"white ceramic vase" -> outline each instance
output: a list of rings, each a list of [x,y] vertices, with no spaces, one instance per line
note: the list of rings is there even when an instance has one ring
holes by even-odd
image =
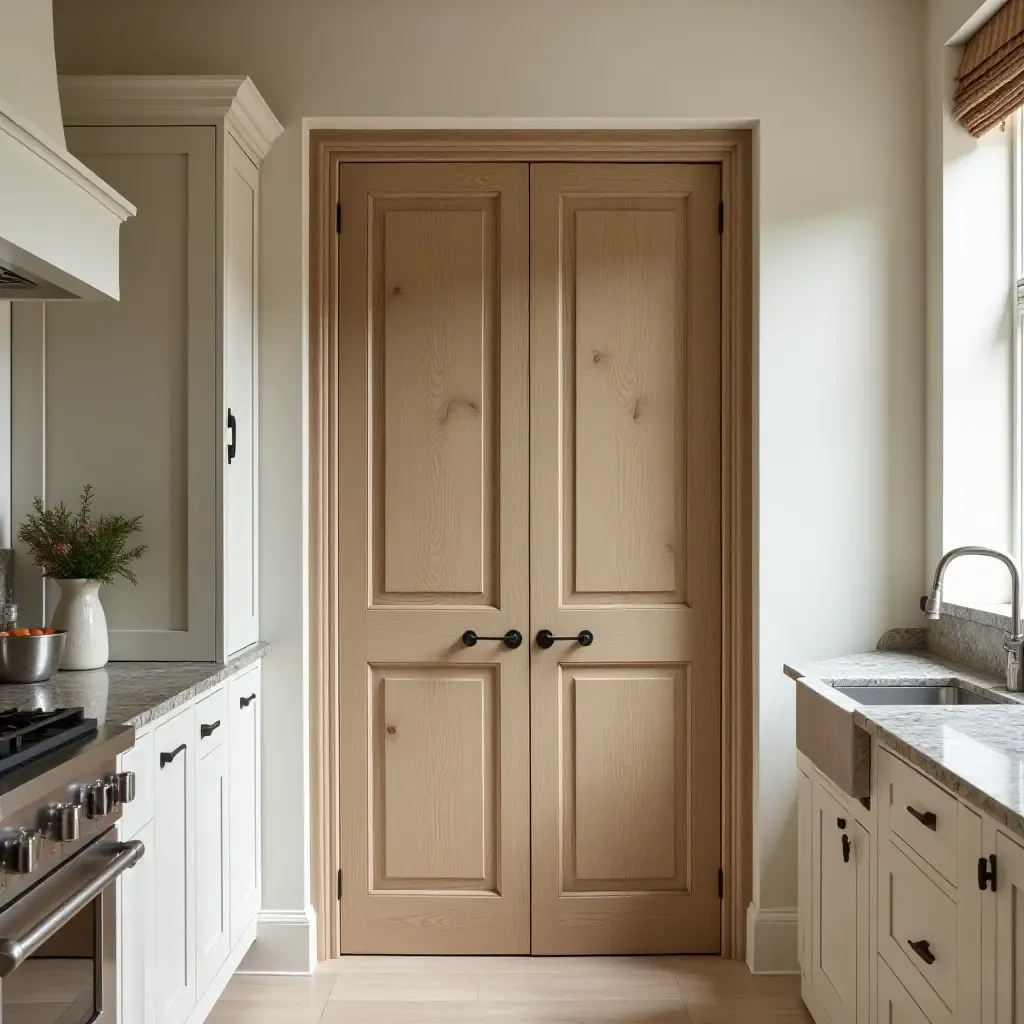
[[[67,630],[67,637],[60,668],[67,670],[84,670],[100,668],[107,663],[109,656],[109,645],[106,618],[99,596],[100,581],[89,579],[59,579],[61,595],[50,622],[51,628]]]

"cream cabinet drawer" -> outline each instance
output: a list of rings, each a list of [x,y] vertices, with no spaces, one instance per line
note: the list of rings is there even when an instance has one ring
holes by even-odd
[[[927,1017],[881,958],[878,959],[878,1012],[877,1021],[881,1024],[930,1024]]]
[[[154,778],[153,732],[136,737],[134,746],[119,756],[118,770],[135,772],[136,779],[136,792],[134,800],[122,805],[122,816],[119,827],[120,835],[123,839],[131,839],[154,815],[154,800],[153,796]]]
[[[879,789],[882,801],[889,800],[888,815],[889,829],[953,885],[957,885],[957,839],[958,805],[956,799],[925,776],[884,750],[880,750]]]
[[[195,729],[197,757],[201,758],[222,744],[227,736],[229,723],[228,712],[228,688],[225,684],[195,704]]]
[[[942,1024],[953,1019],[957,1005],[957,971],[958,953],[957,906],[926,874],[890,841],[883,841],[879,851],[878,951],[933,1024]]]

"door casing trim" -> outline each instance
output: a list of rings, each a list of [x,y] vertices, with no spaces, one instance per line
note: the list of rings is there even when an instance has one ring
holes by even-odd
[[[340,858],[340,680],[338,647],[341,574],[337,567],[339,546],[338,489],[339,485],[337,315],[331,300],[331,276],[337,267],[336,199],[339,165],[357,162],[539,162],[720,163],[725,214],[722,251],[722,864],[725,876],[721,940],[722,957],[745,960],[747,911],[753,887],[753,823],[756,591],[756,349],[754,324],[752,131],[624,129],[552,129],[310,130],[309,137],[309,518],[311,866],[312,900],[317,912],[317,956],[324,959],[340,955],[340,904],[337,893]]]

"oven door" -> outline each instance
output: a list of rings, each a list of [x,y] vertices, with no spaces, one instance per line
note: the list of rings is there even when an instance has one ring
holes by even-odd
[[[0,911],[0,1023],[5,1024],[88,1024],[95,1021],[115,1024],[117,985],[115,879],[144,855],[144,847],[139,841],[118,842],[112,828]]]

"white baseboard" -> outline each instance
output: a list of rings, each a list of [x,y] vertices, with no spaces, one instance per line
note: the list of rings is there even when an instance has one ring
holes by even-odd
[[[314,908],[308,906],[305,911],[262,910],[257,917],[258,927],[256,939],[237,971],[241,974],[309,975],[313,972],[316,962],[316,921]]]
[[[757,974],[797,974],[800,970],[798,958],[798,927],[797,908],[761,908],[751,902],[747,914],[747,963],[751,972]]]

